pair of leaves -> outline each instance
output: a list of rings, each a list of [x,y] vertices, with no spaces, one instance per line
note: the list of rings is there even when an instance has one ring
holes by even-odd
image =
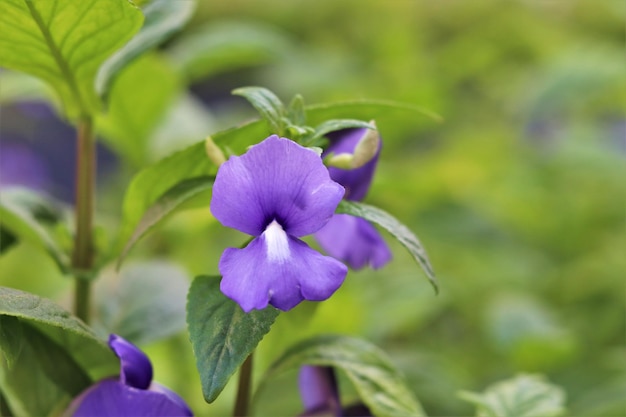
[[[83,323],[49,300],[14,289],[0,287],[0,347],[5,359],[0,368],[0,390],[7,401],[9,407],[16,415],[37,416],[50,414],[51,410],[59,411],[64,408],[69,400],[86,388],[93,382],[119,372],[119,362],[110,349]]]
[[[128,0],[84,0],[79,2],[71,0],[6,0],[0,3],[0,24],[5,28],[0,34],[0,66],[27,73],[45,81],[55,90],[61,101],[66,114],[71,119],[98,114],[101,109],[101,98],[106,96],[117,74],[138,56],[166,39],[189,19],[194,4],[191,0],[183,1],[155,0],[145,8],[146,23],[137,36],[127,43],[142,26],[144,14]]]

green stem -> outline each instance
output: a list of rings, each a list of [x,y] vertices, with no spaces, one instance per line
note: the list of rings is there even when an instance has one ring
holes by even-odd
[[[90,282],[83,276],[93,268],[93,222],[95,182],[96,152],[92,120],[88,117],[83,117],[79,123],[77,137],[76,181],[75,188],[75,217],[76,225],[73,256],[72,257],[72,267],[75,272],[75,295],[74,309],[75,315],[87,323],[89,319],[90,303]]]
[[[253,363],[253,351],[246,359],[240,369],[239,375],[238,388],[235,405],[233,416],[236,417],[244,417],[248,415],[251,389],[251,382]]]

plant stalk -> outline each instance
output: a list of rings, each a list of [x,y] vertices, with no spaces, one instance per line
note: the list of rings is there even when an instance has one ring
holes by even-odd
[[[253,361],[253,351],[246,359],[240,368],[237,393],[233,417],[244,417],[248,415],[250,398]]]
[[[86,323],[89,323],[90,301],[90,281],[84,277],[93,267],[94,250],[93,239],[93,223],[96,167],[96,151],[92,119],[84,116],[79,123],[77,134],[76,174],[75,193],[75,231],[74,248],[72,258],[72,268],[75,273],[74,314]]]

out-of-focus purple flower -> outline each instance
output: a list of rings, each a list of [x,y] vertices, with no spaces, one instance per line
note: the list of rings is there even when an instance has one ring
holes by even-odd
[[[333,368],[324,366],[311,366],[307,365],[300,368],[298,379],[298,383],[302,402],[304,407],[304,411],[299,417],[331,416],[336,417],[360,416],[365,417],[372,415],[369,409],[362,404],[356,404],[346,407],[342,407],[340,400],[338,387]]]
[[[264,309],[268,304],[285,311],[291,309],[303,300],[320,301],[329,298],[343,282],[347,273],[347,267],[333,258],[321,255],[298,238],[314,233],[324,226],[332,216],[344,193],[344,188],[332,180],[320,157],[313,151],[303,147],[290,140],[273,135],[248,150],[244,155],[232,157],[219,168],[213,188],[211,211],[222,224],[253,236],[252,241],[243,249],[227,248],[220,259],[219,268],[222,275],[221,289],[224,294],[234,300],[247,312],[253,309]]]
[[[47,189],[49,174],[44,160],[32,150],[26,146],[18,143],[7,141],[0,141],[0,188],[5,188],[11,186],[21,186],[39,190]]]
[[[121,366],[119,378],[108,378],[98,382],[79,395],[72,403],[66,414],[75,417],[124,417],[193,416],[192,412],[182,398],[172,391],[152,381],[152,366],[147,356],[133,344],[116,335],[111,335],[109,339],[109,345],[116,355],[120,358]]]
[[[381,267],[391,260],[392,256],[391,251],[378,231],[366,220],[349,215],[337,214],[320,230],[314,235],[322,248],[330,255],[345,262],[354,269],[360,269],[368,265],[376,269]],[[345,187],[346,191],[344,198],[348,200],[359,201],[364,199],[370,187],[374,175],[382,144],[372,159],[364,165],[356,169],[348,170],[332,167],[328,168],[331,178]],[[368,133],[368,129],[360,128],[343,130],[329,134],[330,144],[324,154],[353,153],[361,140]]]

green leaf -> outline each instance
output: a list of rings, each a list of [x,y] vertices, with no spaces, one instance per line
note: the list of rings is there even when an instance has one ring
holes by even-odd
[[[125,194],[122,215],[122,223],[114,255],[122,252],[127,243],[131,239],[147,210],[151,207],[171,189],[175,189],[179,184],[195,178],[215,175],[217,168],[206,155],[204,140],[174,154],[139,172],[133,179]],[[212,136],[213,141],[217,144],[236,154],[242,153],[247,147],[265,138],[266,134],[262,121],[255,121],[238,127],[217,133]],[[185,201],[182,197],[178,199],[180,206]],[[195,193],[185,194],[190,198],[194,198]],[[178,191],[172,191],[175,195]]]
[[[315,132],[309,140],[312,140],[323,137],[329,133],[340,130],[350,128],[364,128],[374,130],[376,130],[376,126],[370,123],[361,120],[347,119],[332,119],[324,122],[320,124],[315,128]]]
[[[204,191],[208,190],[213,186],[214,177],[210,176],[203,176],[184,180],[178,183],[168,190],[146,210],[129,239],[126,243],[118,259],[118,268],[121,263],[135,243],[148,232],[151,228],[171,214],[184,203],[193,197]]]
[[[93,320],[93,326],[104,336],[114,333],[138,345],[155,341],[179,332],[185,328],[185,305],[189,284],[189,278],[185,271],[173,264],[162,261],[154,261],[129,265],[122,270],[120,274],[110,274],[100,277],[94,289],[96,313]]]
[[[421,406],[407,386],[403,376],[394,366],[386,354],[375,346],[365,341],[350,337],[335,335],[326,335],[305,340],[291,347],[278,359],[271,366],[263,377],[263,385],[271,377],[289,370],[297,369],[303,365],[331,366],[342,370],[353,384],[361,399],[377,417],[396,417],[425,416]]]
[[[299,126],[304,126],[306,122],[306,113],[304,101],[303,97],[299,94],[296,94],[290,103],[288,109],[288,118],[294,125]]]
[[[185,74],[190,81],[204,79],[221,72],[226,72],[237,68],[248,67],[265,63],[288,57],[291,51],[291,46],[286,34],[277,31],[274,27],[248,22],[222,22],[210,21],[209,23],[178,39],[168,50],[168,54],[181,73]]]
[[[204,397],[207,402],[213,402],[226,385],[229,379],[269,331],[279,311],[271,307],[246,313],[233,301],[222,294],[219,288],[219,277],[200,276],[195,279],[189,291],[187,307],[187,320],[189,332],[201,380]]]
[[[322,123],[330,119],[345,119],[376,120],[395,115],[404,113],[412,116],[418,114],[429,118],[440,123],[443,119],[438,115],[424,108],[410,104],[385,100],[356,100],[350,101],[318,104],[306,106],[309,123],[316,124]]]
[[[31,190],[15,188],[2,191],[0,202],[0,226],[8,235],[2,236],[3,240],[7,239],[11,244],[11,238],[26,241],[46,251],[52,258],[62,272],[67,272],[69,265],[69,255],[63,251],[46,225],[60,224],[64,217],[63,211],[59,203],[49,197],[38,194]],[[5,251],[5,242],[2,242],[2,250]]]
[[[6,251],[15,245],[18,241],[15,235],[13,234],[7,229],[0,225],[0,256]]]
[[[100,102],[95,90],[95,76],[102,62],[113,52],[124,44],[139,28],[143,20],[142,13],[127,0],[3,0],[0,4],[0,26],[4,27],[0,34],[0,66],[28,73],[44,80],[56,90],[63,104],[66,114],[71,118],[95,114],[100,108]]]
[[[244,87],[233,90],[231,94],[245,97],[268,124],[271,134],[284,135],[284,119],[286,112],[283,104],[279,98],[274,93],[267,89],[260,87]]]
[[[142,8],[145,18],[144,24],[139,32],[125,45],[106,60],[99,69],[96,80],[96,89],[100,96],[107,96],[112,84],[119,73],[132,61],[145,52],[157,46],[168,39],[175,33],[182,29],[191,16],[195,8],[195,0],[153,0]]]
[[[154,54],[149,54],[138,58],[122,71],[112,89],[109,99],[108,111],[97,119],[97,128],[106,141],[123,157],[127,158],[137,166],[145,165],[149,158],[148,145],[153,133],[164,117],[173,100],[181,91],[181,84],[177,74],[166,61]]]
[[[546,382],[544,377],[540,375],[520,375],[514,378],[497,383],[487,388],[483,394],[468,392],[464,391],[459,393],[459,397],[476,405],[478,417],[555,417],[563,415],[565,411],[564,405],[565,399],[564,391],[559,387]]]
[[[424,248],[418,238],[409,229],[388,213],[381,209],[364,203],[342,200],[339,204],[336,212],[351,215],[362,218],[380,226],[386,230],[404,246],[422,268],[436,292],[438,292],[438,283],[433,269]]]
[[[65,405],[67,401],[95,381],[119,373],[119,361],[106,344],[102,341],[82,322],[49,300],[14,289],[0,287],[0,322],[3,336],[0,340],[0,347],[9,360],[0,366],[0,389],[9,403],[9,407],[18,415],[29,415],[33,416],[50,415]]]

